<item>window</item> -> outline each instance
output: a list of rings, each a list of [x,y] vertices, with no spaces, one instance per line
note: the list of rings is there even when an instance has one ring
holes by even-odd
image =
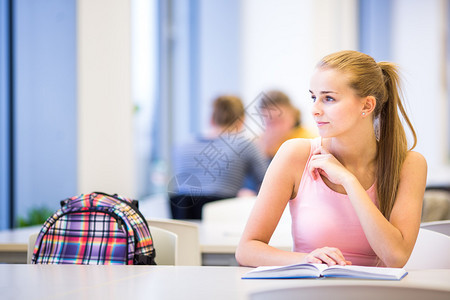
[[[11,115],[12,115],[10,87],[11,81],[10,70],[10,47],[12,44],[10,30],[10,13],[11,1],[4,0],[0,0],[0,230],[10,227],[11,201],[11,176],[10,171],[12,170],[11,165],[11,149]]]
[[[77,156],[76,119],[77,114],[76,91],[76,1],[9,1],[1,0],[0,32],[1,48],[0,82],[1,86],[0,93],[0,185],[0,228],[13,227],[18,216],[25,217],[30,209],[46,206],[50,209],[57,209],[59,200],[76,193]]]

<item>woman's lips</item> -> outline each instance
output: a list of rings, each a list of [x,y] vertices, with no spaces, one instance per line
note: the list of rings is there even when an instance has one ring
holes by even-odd
[[[319,127],[329,124],[329,122],[322,122],[316,121],[317,126]]]

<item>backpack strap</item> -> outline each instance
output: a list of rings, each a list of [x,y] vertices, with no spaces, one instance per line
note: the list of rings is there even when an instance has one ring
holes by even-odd
[[[136,254],[134,257],[134,264],[137,265],[156,265],[156,263],[154,259],[155,257],[155,250],[154,248],[151,254],[151,255]]]

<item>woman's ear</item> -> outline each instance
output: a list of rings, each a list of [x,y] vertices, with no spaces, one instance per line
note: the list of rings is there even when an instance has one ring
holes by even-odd
[[[376,105],[376,101],[375,97],[371,96],[368,96],[363,99],[363,106],[362,115],[365,116],[366,116],[372,113],[375,109]]]

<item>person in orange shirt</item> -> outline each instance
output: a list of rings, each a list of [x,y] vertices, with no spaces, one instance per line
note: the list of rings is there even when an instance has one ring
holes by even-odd
[[[264,123],[265,129],[263,133],[256,141],[269,164],[282,144],[289,139],[300,138],[313,138],[317,136],[302,126],[301,119],[301,111],[293,105],[289,97],[283,92],[279,90],[271,90],[264,93],[259,103],[259,112],[262,117]],[[238,196],[241,197],[254,196],[257,189],[253,179],[246,177],[244,187],[239,191]]]
[[[274,157],[279,148],[286,140],[294,138],[312,138],[317,136],[305,128],[301,124],[301,111],[293,105],[289,97],[281,91],[277,90],[272,90],[267,92],[266,92],[260,102],[259,107],[265,123],[265,130],[259,139],[259,144],[266,157],[270,160]]]

